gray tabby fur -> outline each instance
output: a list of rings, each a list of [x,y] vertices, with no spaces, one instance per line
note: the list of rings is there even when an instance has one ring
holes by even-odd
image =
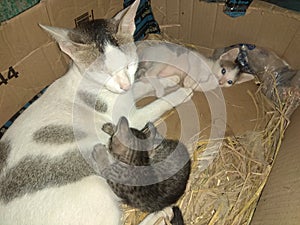
[[[109,166],[108,154],[105,158],[103,152],[107,152],[105,146],[96,145],[93,154],[95,160],[101,166],[100,170],[104,177],[108,179],[108,183],[116,194],[127,204],[145,211],[150,212],[158,211],[166,207],[175,203],[181,197],[185,190],[190,173],[191,165],[188,152],[185,146],[177,140],[163,139],[152,123],[148,123],[143,130],[139,130],[129,127],[127,119],[123,117],[120,119],[116,128],[111,125],[106,124],[103,128],[105,131],[112,135],[108,151],[114,158],[113,162]],[[121,183],[124,181],[145,181],[146,183],[149,178],[153,181],[152,184],[141,186]],[[162,176],[167,171],[172,171],[170,176],[166,178]],[[148,166],[148,170],[139,170],[139,166]],[[184,167],[180,168],[176,165],[183,163]],[[130,166],[137,168],[132,170],[127,170]],[[162,166],[157,166],[159,162],[163,162]]]

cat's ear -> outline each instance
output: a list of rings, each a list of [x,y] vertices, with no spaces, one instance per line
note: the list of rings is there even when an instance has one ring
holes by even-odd
[[[39,24],[39,26],[49,33],[56,41],[59,45],[62,51],[64,52],[72,58],[75,62],[80,60],[77,53],[81,51],[81,52],[91,48],[91,46],[85,44],[77,43],[71,40],[69,35],[73,32],[71,29],[54,27],[50,26],[47,26]]]
[[[118,30],[117,34],[129,35],[133,36],[134,32],[136,28],[135,23],[135,18],[138,6],[139,6],[140,0],[137,0],[134,2],[128,7],[124,9],[117,14],[113,17],[113,21],[114,19],[118,25]]]
[[[239,48],[237,47],[238,48],[234,48],[224,53],[220,56],[220,60],[231,61],[235,61],[235,60],[237,57],[239,53]]]
[[[59,45],[62,51],[63,51],[67,54],[70,55],[71,51],[72,42],[69,37],[68,34],[69,34],[71,30],[70,29],[47,26],[39,24],[39,26],[49,33],[56,41]]]
[[[235,84],[238,84],[246,82],[251,80],[254,79],[254,75],[247,73],[241,73],[238,77],[237,82],[236,80]]]
[[[156,128],[152,122],[148,122],[144,128],[143,131],[144,129],[145,133],[149,139],[154,139],[156,136],[157,130]]]

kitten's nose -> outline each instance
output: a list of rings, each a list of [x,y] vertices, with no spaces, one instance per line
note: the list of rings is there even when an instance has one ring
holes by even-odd
[[[223,78],[219,79],[218,83],[219,81],[219,85],[224,85],[227,81],[226,77],[221,77]]]

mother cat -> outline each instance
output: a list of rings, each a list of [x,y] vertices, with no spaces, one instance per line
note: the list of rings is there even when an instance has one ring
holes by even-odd
[[[134,4],[120,12],[113,19],[102,19],[91,22],[72,30],[42,26],[46,30],[52,34],[59,44],[61,49],[72,58],[73,63],[68,72],[49,87],[45,94],[24,112],[14,123],[1,139],[0,146],[0,220],[1,225],[17,225],[70,224],[109,225],[120,224],[121,212],[119,205],[119,199],[112,191],[104,179],[98,176],[83,157],[81,153],[88,159],[93,148],[98,143],[107,144],[109,136],[103,132],[96,134],[95,129],[100,131],[103,124],[109,122],[116,123],[121,116],[127,116],[133,127],[142,128],[147,122],[157,120],[161,114],[188,99],[192,90],[182,88],[140,109],[135,108],[132,90],[136,93],[135,98],[139,98],[153,89],[150,85],[139,83],[133,85],[137,62],[136,50],[132,36],[135,30],[134,17],[139,4],[138,0]],[[166,87],[172,84],[167,80],[161,80]],[[148,224],[149,220],[140,224]]]

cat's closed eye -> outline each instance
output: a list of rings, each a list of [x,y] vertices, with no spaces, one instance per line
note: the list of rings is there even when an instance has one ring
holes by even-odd
[[[137,67],[137,63],[132,63],[128,64],[126,68],[129,74],[134,74],[136,71]]]

